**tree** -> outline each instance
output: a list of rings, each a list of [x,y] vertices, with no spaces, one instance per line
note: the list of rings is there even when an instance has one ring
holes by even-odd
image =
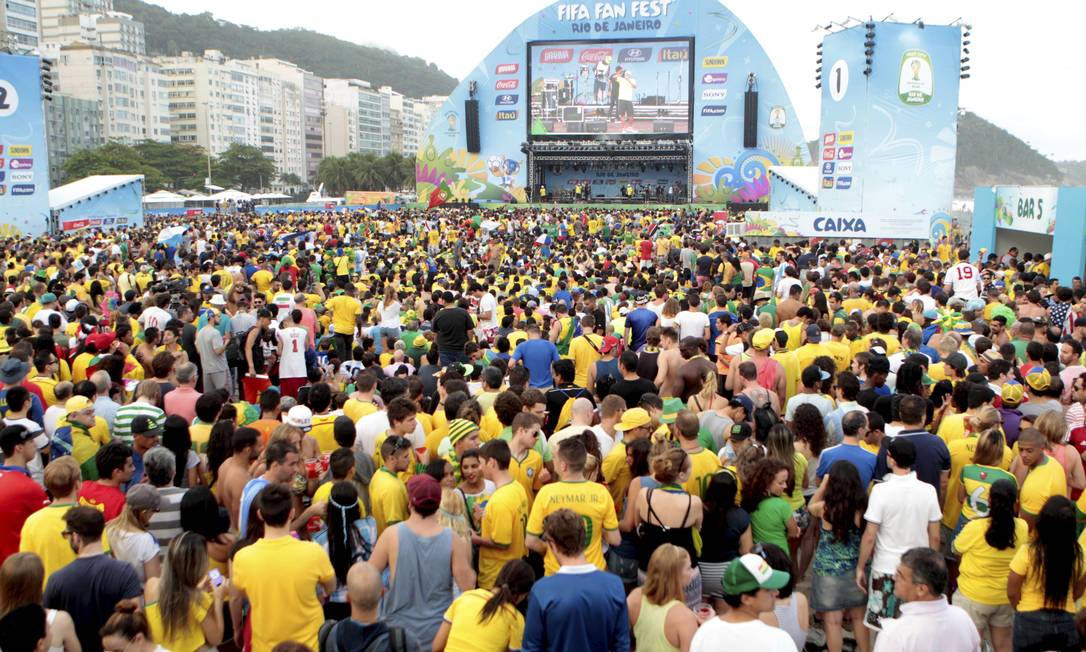
[[[301,179],[297,174],[291,173],[282,173],[279,178],[279,182],[287,186],[300,186],[304,184]]]
[[[144,187],[146,191],[153,191],[164,188],[168,180],[159,170],[145,162],[135,148],[115,142],[111,142],[96,148],[81,150],[68,159],[63,166],[64,180],[68,182],[94,175],[129,174],[144,174]]]
[[[148,140],[135,146],[135,150],[144,162],[160,171],[166,179],[167,184],[174,189],[202,189],[207,173],[207,153],[201,146],[185,144],[161,143]]]
[[[242,190],[259,189],[276,178],[276,167],[274,162],[265,156],[259,148],[251,146],[232,143],[218,158],[213,166],[212,179],[219,184],[228,187],[234,187]]]
[[[325,192],[331,195],[339,196],[349,190],[355,189],[355,182],[354,171],[351,161],[345,157],[326,157],[320,161],[317,171],[317,182],[325,184]]]

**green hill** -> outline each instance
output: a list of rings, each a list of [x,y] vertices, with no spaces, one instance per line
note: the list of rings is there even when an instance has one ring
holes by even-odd
[[[145,25],[148,54],[177,55],[184,51],[200,53],[208,49],[216,49],[233,58],[277,58],[292,62],[322,77],[358,78],[368,81],[376,87],[387,85],[410,97],[449,94],[455,87],[458,81],[433,64],[416,57],[403,56],[382,48],[360,45],[308,30],[298,29],[264,31],[215,19],[210,13],[194,15],[172,13],[158,6],[137,0],[115,0],[115,9],[130,14]]]

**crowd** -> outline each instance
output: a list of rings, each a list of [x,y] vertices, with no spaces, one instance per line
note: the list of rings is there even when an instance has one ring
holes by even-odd
[[[787,243],[726,238],[708,214],[691,210],[444,209],[346,213],[230,214],[188,222],[184,239],[157,242],[160,229],[181,224],[177,218],[148,218],[147,227],[2,242],[0,327],[0,646],[6,652],[191,652],[207,648],[263,652],[417,650],[941,650],[1081,650],[1086,642],[1086,619],[1077,616],[1086,580],[1081,531],[1086,523],[1086,292],[1080,279],[1050,279],[1050,255],[983,251],[974,259],[957,232],[935,243],[881,244],[824,240]]]

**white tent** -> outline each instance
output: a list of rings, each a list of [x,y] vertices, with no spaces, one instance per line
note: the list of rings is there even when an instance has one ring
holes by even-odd
[[[282,193],[262,193],[260,194],[251,195],[253,200],[271,200],[290,199],[290,196]]]
[[[226,200],[233,201],[248,201],[253,199],[253,195],[234,189],[226,189],[206,197],[206,200],[215,201],[222,201]]]
[[[182,206],[186,198],[182,195],[166,190],[160,190],[143,197],[143,204],[164,207],[166,207],[161,205],[169,204],[178,207]]]

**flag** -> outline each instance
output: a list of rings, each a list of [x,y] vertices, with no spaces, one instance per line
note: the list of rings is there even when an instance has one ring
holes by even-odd
[[[429,209],[442,205],[452,197],[452,192],[444,179],[443,178],[430,194],[428,208]]]

